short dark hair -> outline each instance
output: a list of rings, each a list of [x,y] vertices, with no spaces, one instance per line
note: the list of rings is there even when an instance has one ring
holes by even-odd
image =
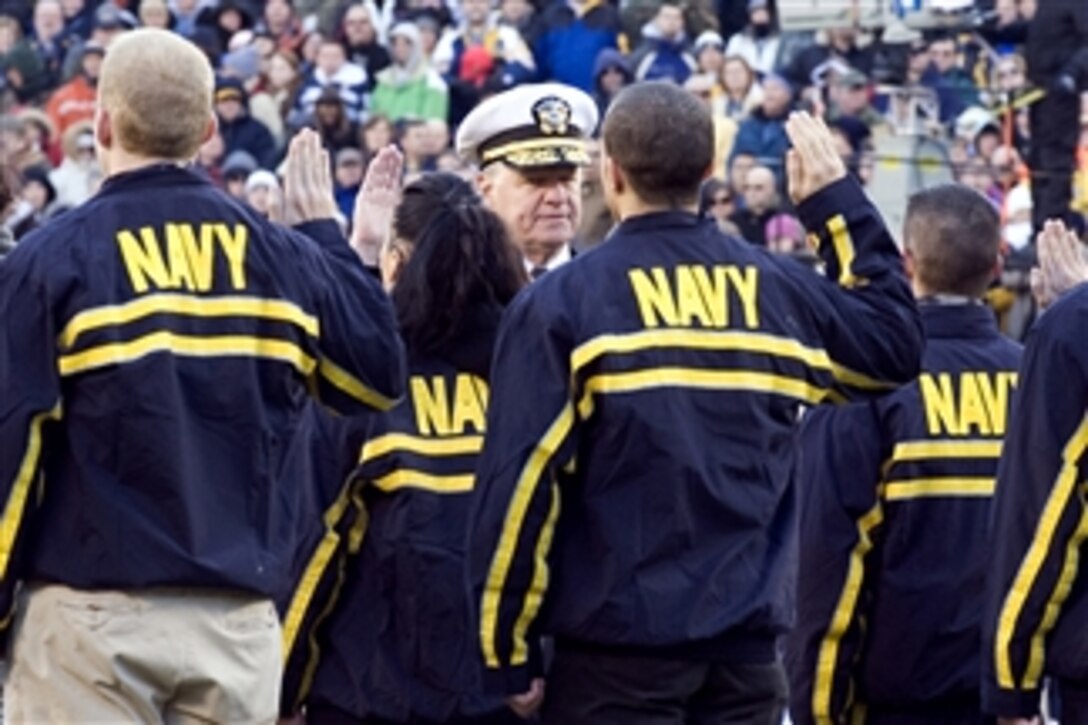
[[[918,279],[932,293],[982,297],[992,281],[994,266],[1000,252],[1001,230],[999,214],[993,204],[978,192],[962,184],[941,184],[915,193],[909,198],[904,224],[905,244],[913,255]]]
[[[394,215],[393,230],[397,238],[411,244],[412,251],[392,294],[402,336],[410,353],[442,355],[470,332],[480,310],[502,311],[527,281],[524,267],[499,218],[484,207],[468,182],[450,173],[427,173],[406,187]]]
[[[713,120],[706,106],[697,98],[673,84],[664,82],[647,82],[628,86],[616,96],[604,120],[602,135],[604,151],[618,166],[635,193],[645,202],[677,207],[694,204],[698,199],[701,184],[714,159],[714,135]]]

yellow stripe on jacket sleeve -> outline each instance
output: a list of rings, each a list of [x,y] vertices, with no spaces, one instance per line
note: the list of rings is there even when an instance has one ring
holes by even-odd
[[[62,414],[62,404],[58,401],[50,410],[35,415],[30,422],[26,446],[23,457],[12,484],[0,521],[0,580],[5,580],[15,544],[24,516],[30,489],[36,474],[41,455],[43,428],[46,421],[60,419]]]
[[[470,492],[473,488],[475,478],[473,474],[449,475],[437,475],[414,469],[398,469],[390,473],[374,480],[373,485],[378,489],[388,493],[404,489],[412,489],[423,490],[441,494],[454,494]]]
[[[516,666],[526,663],[529,655],[527,643],[528,628],[534,620],[542,604],[544,595],[547,589],[550,573],[547,559],[560,509],[560,493],[558,485],[553,483],[551,487],[552,502],[545,523],[534,552],[534,571],[533,578],[514,629],[514,642],[511,660],[511,664]]]
[[[283,649],[282,656],[285,663],[289,657],[311,601],[342,538],[335,528],[352,502],[351,495],[352,483],[347,483],[330,508],[324,513],[322,520],[326,530],[321,540],[311,556],[293,595],[283,623]]]
[[[883,504],[879,501],[857,523],[858,541],[851,553],[845,582],[826,634],[819,648],[812,697],[812,711],[815,722],[821,725],[831,725],[834,721],[832,717],[832,700],[835,671],[839,664],[839,647],[853,620],[864,581],[865,558],[874,546],[872,531],[883,522]]]
[[[320,331],[318,319],[293,303],[282,300],[242,296],[196,297],[191,295],[163,293],[144,296],[123,304],[98,307],[82,311],[71,319],[58,337],[58,346],[64,350],[70,349],[81,335],[100,328],[122,326],[158,314],[168,314],[207,318],[234,317],[249,317],[293,324],[299,327],[312,337],[317,338]]]
[[[827,222],[827,227],[830,234],[833,247],[839,266],[839,273],[838,282],[840,286],[848,288],[854,287],[858,281],[854,274],[852,269],[856,254],[854,244],[845,218],[841,213],[830,218]]]
[[[1088,447],[1088,415],[1086,415],[1065,446],[1062,456],[1063,463],[1047,500],[1029,548],[1000,610],[994,653],[998,684],[1002,689],[1015,689],[1017,685],[1012,669],[1010,648],[1016,627],[1028,598],[1035,588],[1037,579],[1048,554],[1052,549],[1060,519],[1076,489],[1080,461]],[[1033,689],[1043,659],[1043,638],[1052,624],[1051,610],[1057,611],[1066,596],[1078,563],[1074,546],[1077,536],[1082,535],[1085,525],[1083,514],[1079,526],[1069,543],[1059,580],[1047,603],[1043,620],[1032,637],[1028,666],[1023,681],[1024,688]]]
[[[1000,457],[1003,444],[1001,440],[916,440],[897,443],[892,454],[893,461],[897,463],[911,461],[942,458],[947,459],[994,458]]]
[[[319,365],[319,373],[334,386],[351,397],[379,411],[386,411],[392,408],[397,401],[384,396],[368,387],[355,377],[327,358],[322,358]]]
[[[569,401],[549,427],[540,441],[530,455],[519,477],[505,516],[497,547],[490,566],[482,598],[480,632],[481,644],[486,666],[497,669],[500,665],[497,648],[498,624],[499,611],[502,595],[532,497],[548,465],[574,427],[574,411]],[[513,649],[519,648],[516,642]]]

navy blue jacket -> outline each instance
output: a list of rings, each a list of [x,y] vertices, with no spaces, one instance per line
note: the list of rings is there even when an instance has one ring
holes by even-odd
[[[301,702],[330,705],[360,718],[368,716],[394,722],[439,722],[506,709],[501,699],[481,695],[482,661],[472,633],[468,596],[464,586],[464,554],[475,465],[483,440],[488,393],[487,376],[500,307],[474,316],[471,330],[442,355],[410,355],[408,397],[390,412],[341,422],[339,434],[319,436],[315,459],[335,460],[345,435],[356,445],[351,460],[359,462],[326,517],[336,558],[321,560],[320,545],[314,548],[312,574],[300,573],[297,603],[287,613],[290,654],[285,687],[284,713],[296,712]],[[316,614],[335,606],[327,620],[321,622]],[[304,605],[307,586],[315,593]]]
[[[96,197],[29,236],[0,265],[0,308],[5,312],[0,344],[0,495],[3,505],[0,581],[5,606],[17,579],[57,582],[81,589],[132,589],[163,586],[218,588],[278,597],[288,586],[288,565],[296,544],[300,492],[308,483],[291,452],[310,435],[303,418],[313,392],[330,408],[346,413],[389,408],[403,392],[404,362],[390,303],[331,222],[311,223],[302,234],[269,224],[189,170],[164,164],[110,178]]]
[[[714,224],[685,211],[649,214],[623,221],[604,244],[537,280],[508,307],[496,344],[486,442],[478,470],[468,567],[490,688],[507,693],[527,691],[534,633],[548,634],[593,646],[634,649],[735,662],[769,662],[775,658],[775,641],[791,621],[795,559],[796,505],[792,479],[794,429],[800,405],[896,387],[918,374],[922,330],[896,246],[872,205],[855,182],[844,178],[801,205],[799,211],[828,265],[828,277],[718,232]]]
[[[798,474],[802,504],[797,627],[787,639],[787,661],[791,682],[791,717],[796,724],[849,722],[867,706],[937,713],[953,703],[978,703],[980,630],[992,496],[1002,441],[1021,353],[1019,345],[1001,336],[991,310],[979,304],[946,305],[924,304],[921,309],[927,339],[920,378],[878,401],[810,412],[802,427]]]
[[[1044,674],[1083,688],[1088,686],[1088,578],[1083,562],[1088,531],[1088,497],[1084,486],[1088,471],[1088,348],[1088,286],[1081,285],[1044,314],[1029,335],[998,476],[995,517],[983,635],[983,697],[987,712],[1007,717],[1029,717],[1038,711],[1040,690]]]
[[[551,0],[541,14],[541,33],[533,40],[532,47],[539,77],[549,79],[579,88],[592,95],[595,84],[593,62],[602,50],[619,46],[620,24],[619,13],[615,6],[604,0],[589,0],[582,8],[581,15],[577,15],[566,0]]]

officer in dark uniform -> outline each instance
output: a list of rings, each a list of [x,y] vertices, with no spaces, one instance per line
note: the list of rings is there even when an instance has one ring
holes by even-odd
[[[987,712],[998,715],[1000,723],[1029,725],[1038,713],[1044,677],[1050,678],[1062,700],[1062,723],[1088,724],[1088,578],[1082,560],[1088,535],[1088,498],[1084,484],[1088,442],[1088,342],[1084,333],[1088,312],[1088,274],[1081,257],[1082,244],[1059,223],[1048,222],[1038,240],[1042,271],[1053,280],[1055,250],[1064,250],[1067,270],[1076,270],[1069,279],[1080,284],[1059,299],[1063,283],[1048,296],[1058,301],[1042,315],[1028,337],[998,475],[981,655],[983,704]]]
[[[341,597],[332,587],[307,606],[311,612],[327,611],[330,600],[336,607],[325,623],[304,615],[302,600],[287,613],[287,622],[302,621],[302,633],[289,632],[299,653],[292,655],[285,694],[293,695],[289,713],[305,698],[307,724],[316,725],[343,723],[519,723],[500,697],[481,695],[482,663],[471,626],[469,601],[464,586],[464,553],[475,465],[483,440],[491,353],[502,310],[527,281],[516,249],[510,244],[500,219],[483,208],[468,182],[447,174],[426,175],[407,187],[393,217],[393,237],[381,254],[382,277],[392,294],[409,359],[409,392],[405,401],[384,415],[367,416],[351,423],[366,441],[352,456],[358,463],[336,508],[346,509],[353,498],[362,513],[348,514],[330,539],[342,553],[360,552],[347,563]],[[319,646],[311,651],[307,645],[320,625]],[[340,446],[335,441],[325,454],[332,457]]]
[[[905,225],[906,263],[919,303],[927,341],[919,379],[876,401],[812,411],[802,428],[798,473],[802,502],[797,626],[787,639],[787,661],[791,682],[791,718],[796,724],[864,721],[878,725],[974,725],[985,722],[980,706],[978,649],[994,482],[1021,353],[1020,346],[1000,335],[993,312],[980,301],[1000,268],[1000,220],[989,201],[965,186],[944,184],[915,194],[908,203]]]
[[[295,545],[299,492],[308,485],[288,452],[309,435],[302,421],[312,393],[343,414],[391,407],[404,391],[404,359],[389,301],[339,233],[327,157],[312,131],[294,141],[288,166],[288,205],[302,233],[274,226],[213,187],[185,164],[214,131],[212,70],[198,49],[169,32],[146,30],[129,34],[112,45],[100,78],[96,137],[107,180],[98,196],[25,239],[0,266],[0,305],[6,318],[0,340],[0,571],[4,612],[10,612],[15,584],[26,583],[5,694],[7,719],[17,722],[155,722],[184,716],[212,722],[273,722],[277,714],[281,660],[281,630],[272,601],[290,586],[288,567]]]
[[[487,437],[478,472],[468,559],[489,690],[507,695],[522,714],[543,702],[546,723],[777,722],[787,697],[776,644],[791,620],[796,506],[791,478],[794,429],[800,406],[894,387],[917,375],[923,333],[897,249],[879,216],[836,156],[828,129],[804,113],[791,117],[788,127],[795,146],[788,159],[792,195],[828,269],[828,278],[724,234],[696,214],[699,188],[713,161],[712,118],[699,101],[669,84],[651,83],[628,87],[615,101],[603,125],[602,177],[610,209],[621,221],[606,243],[536,281],[506,311],[496,347]],[[535,636],[555,636],[555,656],[544,699]]]

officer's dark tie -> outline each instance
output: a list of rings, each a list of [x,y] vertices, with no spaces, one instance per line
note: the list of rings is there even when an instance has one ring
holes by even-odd
[[[539,267],[533,267],[530,273],[532,280],[536,280],[540,278],[543,274],[547,272],[546,268],[537,266]]]

